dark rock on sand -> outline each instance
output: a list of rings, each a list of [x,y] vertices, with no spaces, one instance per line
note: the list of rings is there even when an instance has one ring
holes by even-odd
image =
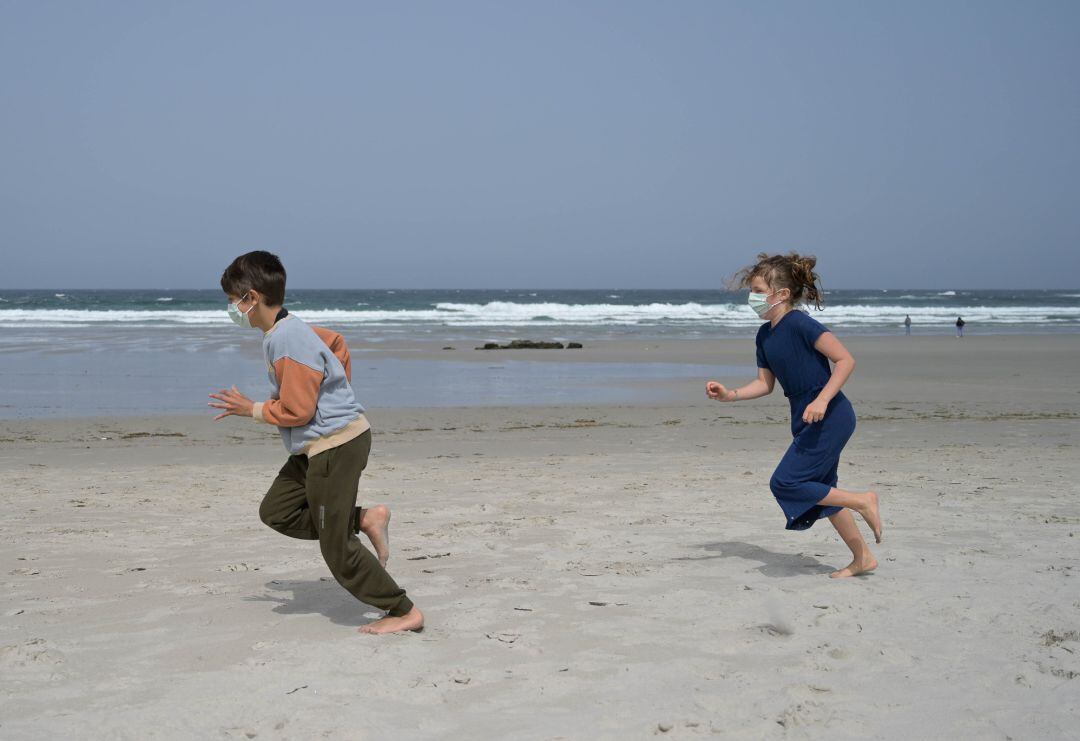
[[[508,344],[501,345],[493,342],[486,343],[481,347],[475,348],[479,350],[515,349],[565,349],[564,344],[559,342],[524,340],[513,340]],[[570,343],[570,347],[581,347],[580,343]]]

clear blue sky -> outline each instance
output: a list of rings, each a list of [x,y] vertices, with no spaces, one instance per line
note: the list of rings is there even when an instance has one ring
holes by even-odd
[[[1080,279],[1080,2],[552,2],[70,2],[0,1],[0,287],[213,287],[230,258],[249,249],[271,249],[285,258],[293,287],[713,287],[762,249],[814,252],[831,287],[1076,287]]]

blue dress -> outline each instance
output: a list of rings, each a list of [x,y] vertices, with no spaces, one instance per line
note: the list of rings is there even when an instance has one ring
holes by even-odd
[[[818,505],[838,481],[838,466],[841,453],[855,429],[856,419],[852,405],[841,391],[831,400],[822,421],[811,424],[803,423],[802,416],[806,406],[813,401],[831,378],[829,359],[814,348],[814,344],[827,328],[804,312],[796,310],[785,315],[774,328],[769,322],[760,327],[756,337],[757,366],[772,371],[790,402],[793,441],[777,467],[770,481],[770,487],[787,520],[786,530],[803,530],[812,526],[818,519],[834,515],[843,508]]]

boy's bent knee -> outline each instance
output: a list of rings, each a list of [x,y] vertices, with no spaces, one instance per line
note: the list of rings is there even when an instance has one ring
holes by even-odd
[[[260,505],[259,510],[259,518],[264,524],[273,529],[279,531],[283,524],[275,518],[273,510],[268,504],[268,499],[264,499]]]

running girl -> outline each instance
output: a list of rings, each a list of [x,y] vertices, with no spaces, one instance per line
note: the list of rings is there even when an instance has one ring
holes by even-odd
[[[874,532],[876,542],[881,543],[882,529],[877,495],[874,491],[856,492],[837,489],[839,456],[855,428],[855,412],[841,388],[855,367],[854,357],[828,329],[797,307],[810,301],[820,310],[824,301],[815,271],[816,257],[793,254],[785,255],[759,254],[757,263],[740,271],[735,278],[736,286],[750,288],[749,305],[766,323],[760,327],[756,338],[758,379],[732,390],[715,381],[706,382],[707,397],[726,403],[768,396],[778,379],[790,403],[793,440],[770,480],[770,487],[787,518],[786,530],[806,530],[821,518],[827,516],[853,554],[852,564],[831,574],[833,578],[849,577],[872,571],[879,565],[861,535],[851,511],[855,510]]]

